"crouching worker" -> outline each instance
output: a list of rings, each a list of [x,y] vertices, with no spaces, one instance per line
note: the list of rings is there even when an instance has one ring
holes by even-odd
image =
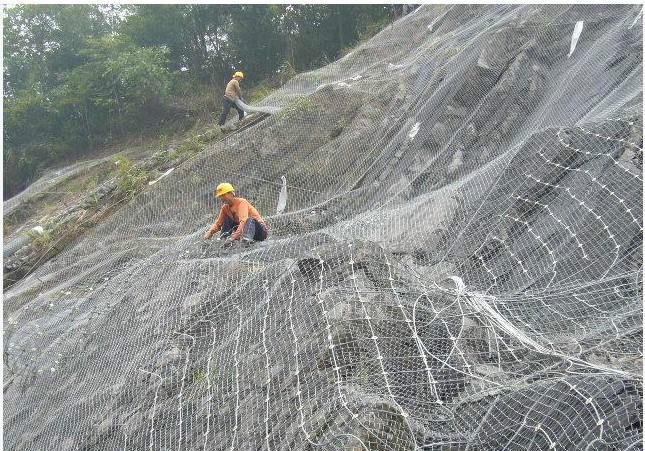
[[[262,241],[266,239],[268,235],[268,229],[266,223],[257,210],[246,199],[235,196],[234,189],[230,183],[220,183],[213,194],[223,202],[219,215],[216,221],[204,235],[205,240],[209,239],[217,232],[221,230],[220,239],[229,237],[233,241],[241,240],[243,244],[250,244],[256,241]]]

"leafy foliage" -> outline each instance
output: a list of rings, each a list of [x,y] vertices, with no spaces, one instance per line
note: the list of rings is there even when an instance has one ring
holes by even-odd
[[[41,233],[31,230],[26,232],[27,237],[31,240],[32,244],[41,249],[50,246],[53,241],[53,235],[51,230],[46,229]]]
[[[117,194],[123,198],[130,199],[134,197],[144,187],[145,183],[149,180],[150,176],[148,172],[142,168],[136,166],[133,161],[121,155],[116,161],[118,167],[117,182]]]

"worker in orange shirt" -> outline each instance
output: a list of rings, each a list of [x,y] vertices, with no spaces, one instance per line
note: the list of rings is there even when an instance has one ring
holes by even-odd
[[[215,222],[209,229],[204,236],[204,240],[209,240],[216,232],[221,231],[220,238],[229,238],[233,241],[241,240],[242,243],[247,245],[257,241],[264,241],[268,235],[268,228],[265,221],[255,207],[245,199],[240,197],[236,197],[233,186],[229,183],[220,183],[213,194],[223,202],[219,215]]]

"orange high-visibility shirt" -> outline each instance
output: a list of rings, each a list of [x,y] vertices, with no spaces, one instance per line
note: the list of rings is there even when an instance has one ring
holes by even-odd
[[[249,217],[254,219],[267,228],[266,223],[256,208],[245,199],[240,197],[234,197],[232,205],[224,204],[221,208],[219,215],[213,225],[209,230],[211,235],[212,235],[220,231],[224,223],[226,217],[233,219],[238,226],[236,230],[230,238],[234,240],[239,240],[244,230],[245,225]]]

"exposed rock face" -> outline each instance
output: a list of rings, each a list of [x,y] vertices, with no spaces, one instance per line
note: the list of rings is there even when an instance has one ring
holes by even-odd
[[[11,449],[240,449],[462,450],[533,449],[636,449],[642,445],[642,27],[633,25],[641,6],[456,6],[424,5],[335,63],[297,77],[257,107],[281,110],[262,122],[211,146],[206,153],[186,162],[4,295],[5,445]],[[249,248],[224,249],[215,241],[200,241],[217,205],[210,194],[218,181],[227,180],[265,213],[274,211],[285,175],[288,199],[284,214],[269,217],[270,239]],[[570,57],[572,33],[579,20],[585,24]]]

